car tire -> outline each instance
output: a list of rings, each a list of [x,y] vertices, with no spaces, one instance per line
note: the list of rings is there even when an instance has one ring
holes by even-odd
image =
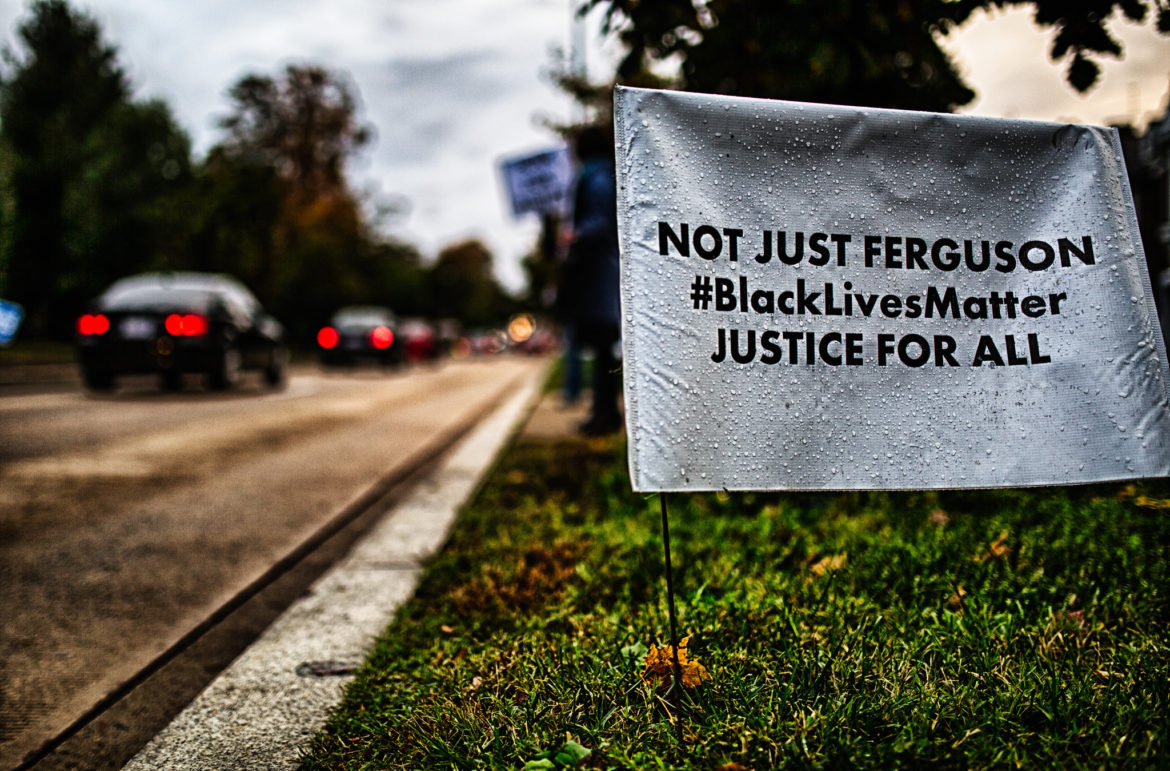
[[[83,382],[86,388],[93,391],[108,391],[113,389],[115,382],[114,376],[110,371],[89,367],[83,369],[82,376]]]
[[[163,372],[160,376],[161,387],[167,391],[179,391],[182,386],[182,374],[173,370],[168,370]]]
[[[270,362],[264,371],[264,378],[265,382],[269,387],[276,388],[281,388],[285,386],[287,381],[287,370],[289,355],[287,348],[279,347],[273,350]]]
[[[210,374],[211,387],[218,390],[228,390],[238,385],[242,376],[242,355],[238,348],[231,346],[227,346],[222,351],[214,369]]]

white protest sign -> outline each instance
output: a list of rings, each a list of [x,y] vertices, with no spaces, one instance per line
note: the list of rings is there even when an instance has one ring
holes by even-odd
[[[572,164],[568,147],[560,146],[546,150],[504,160],[500,165],[513,216],[518,217],[528,213],[562,213],[568,211],[568,198],[572,180]]]
[[[1170,377],[1117,134],[1104,128],[782,102],[621,88],[615,96],[622,274],[624,370],[632,484],[636,491],[962,488],[1080,483],[1170,474]]]

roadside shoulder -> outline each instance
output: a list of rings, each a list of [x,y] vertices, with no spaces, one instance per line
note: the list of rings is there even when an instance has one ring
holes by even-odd
[[[458,510],[472,497],[496,456],[530,413],[545,377],[541,368],[452,451],[338,566],[321,578],[305,598],[294,605],[125,767],[129,769],[228,769],[296,767],[303,745],[323,724],[328,710],[339,700],[353,668],[360,664],[370,644],[392,619],[397,608],[412,595],[426,558],[441,547]]]

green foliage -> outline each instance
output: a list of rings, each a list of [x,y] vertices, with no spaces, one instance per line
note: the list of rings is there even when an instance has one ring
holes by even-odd
[[[57,277],[58,284],[80,304],[105,288],[111,278],[147,269],[171,267],[180,262],[186,251],[187,218],[182,203],[191,178],[189,138],[176,125],[168,107],[160,101],[140,103],[123,103],[114,107],[86,138],[84,162],[77,177],[67,186],[63,207],[65,219],[72,226],[65,232],[65,249],[76,258]]]
[[[307,769],[556,767],[711,769],[733,762],[744,768],[830,768],[1153,767],[1170,752],[1170,594],[1170,519],[1164,513],[1165,482],[1134,490],[1115,485],[1060,489],[900,493],[677,495],[669,500],[681,631],[712,677],[684,696],[681,714],[640,676],[648,645],[669,643],[657,500],[630,495],[622,444],[615,442],[516,445],[457,523],[446,548],[429,567],[418,592],[383,635],[303,763]],[[591,750],[587,758],[560,757],[569,742]]]
[[[15,202],[12,179],[16,157],[0,131],[0,298],[9,297],[9,265],[12,253],[15,222]]]
[[[211,152],[203,178],[205,214],[202,240],[214,250],[201,259],[230,266],[291,329],[296,339],[311,339],[312,332],[340,304],[357,301],[365,285],[359,263],[372,246],[358,199],[350,191],[344,172],[344,161],[364,144],[369,134],[358,119],[353,88],[339,75],[318,66],[289,65],[278,79],[258,74],[245,75],[229,90],[233,111],[220,122],[227,134],[225,141]]]
[[[307,341],[341,304],[386,304],[400,314],[458,318],[468,324],[495,323],[508,311],[508,303],[491,274],[491,254],[478,242],[459,243],[443,251],[431,269],[424,268],[415,249],[385,239],[375,233],[344,174],[344,162],[368,142],[372,133],[357,116],[358,96],[347,78],[318,66],[291,65],[277,78],[254,74],[244,76],[230,91],[234,109],[221,123],[227,134],[225,141],[211,152],[202,177],[203,226],[195,238],[207,248],[194,259],[232,268],[285,323],[296,340]]]
[[[606,6],[609,26],[616,28],[630,51],[618,70],[621,78],[632,76],[648,64],[673,58],[681,59],[681,78],[687,90],[793,100],[946,111],[973,98],[933,36],[949,18],[951,5],[941,0],[905,0],[896,4],[878,4],[861,0],[765,3],[754,0],[716,0],[696,6],[689,0],[658,0],[654,2],[595,0],[590,4]]]
[[[559,751],[542,753],[538,758],[531,760],[524,764],[524,771],[555,771],[555,769],[564,769],[577,767],[591,755],[591,750],[571,740],[566,742]]]
[[[371,130],[358,121],[355,88],[340,74],[315,65],[287,65],[278,81],[266,75],[251,74],[241,78],[229,91],[233,112],[220,122],[228,133],[227,148],[232,152],[275,167],[281,176],[291,181],[301,198],[309,200],[330,191],[345,188],[344,162],[371,139]]]
[[[103,42],[96,22],[59,0],[40,0],[32,5],[32,16],[18,28],[25,55],[8,54],[10,69],[0,82],[0,141],[4,146],[3,212],[6,236],[2,244],[8,295],[26,306],[28,330],[34,334],[61,334],[70,329],[74,311],[114,275],[143,268],[173,249],[173,220],[165,199],[181,187],[188,164],[188,141],[162,103],[134,104],[114,49]]]
[[[1097,80],[1099,68],[1094,59],[1101,55],[1120,56],[1121,48],[1104,27],[1116,8],[1133,21],[1143,21],[1152,6],[1158,10],[1158,28],[1164,31],[1170,11],[1163,0],[904,0],[884,4],[861,0],[783,0],[777,3],[754,0],[585,0],[582,8],[604,7],[606,32],[616,31],[627,52],[617,70],[618,81],[631,84],[658,65],[677,60],[682,87],[694,91],[821,102],[940,111],[948,111],[974,98],[936,42],[978,9],[1018,5],[1034,6],[1037,24],[1056,30],[1051,55],[1054,61],[1067,60],[1069,84],[1084,92]]]
[[[486,246],[478,240],[469,240],[449,246],[441,251],[429,275],[429,284],[433,299],[432,309],[435,316],[457,318],[472,327],[486,327],[505,323],[507,316],[519,310],[495,282],[491,269],[492,257]]]
[[[194,270],[232,273],[254,289],[265,303],[270,301],[270,288],[275,262],[274,234],[281,211],[282,185],[272,166],[247,162],[228,155],[222,148],[214,148],[203,163],[196,168],[187,211],[190,219],[190,246],[185,264]]]

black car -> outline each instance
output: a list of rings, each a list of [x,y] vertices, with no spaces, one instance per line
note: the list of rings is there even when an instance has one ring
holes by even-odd
[[[282,325],[263,311],[259,302],[244,285],[227,275],[186,272],[140,274],[122,279],[111,285],[78,320],[77,333],[79,360],[85,385],[93,390],[109,390],[119,375],[158,373],[165,388],[178,388],[185,373],[204,373],[213,388],[226,389],[238,384],[243,370],[260,370],[269,386],[281,386],[285,380],[288,356]]]
[[[388,365],[402,364],[404,346],[394,314],[387,308],[380,306],[348,306],[336,311],[328,325],[318,331],[317,340],[321,361],[327,365],[354,365],[366,360]]]

